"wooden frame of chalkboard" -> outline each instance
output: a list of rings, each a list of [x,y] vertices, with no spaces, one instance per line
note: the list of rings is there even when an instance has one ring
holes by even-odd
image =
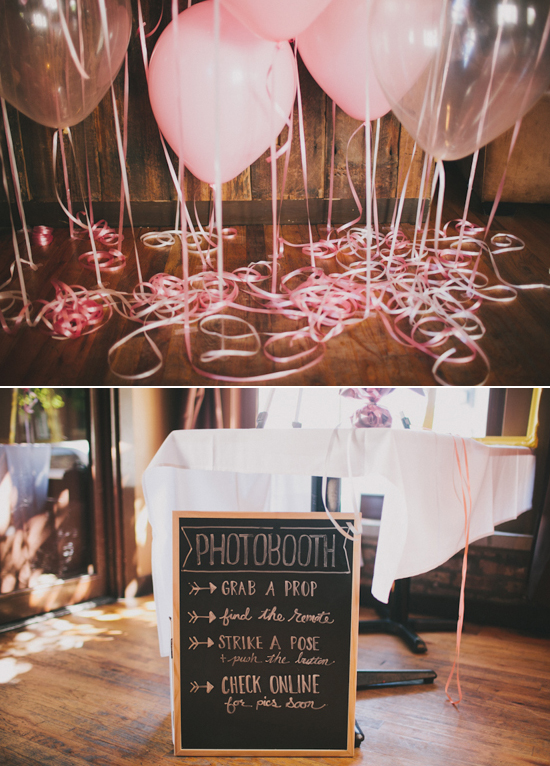
[[[337,513],[335,525],[325,513],[238,513],[177,511],[173,513],[173,633],[174,755],[235,756],[352,756],[354,750],[359,594],[360,536],[348,532],[348,522],[360,530],[360,519],[351,514]]]

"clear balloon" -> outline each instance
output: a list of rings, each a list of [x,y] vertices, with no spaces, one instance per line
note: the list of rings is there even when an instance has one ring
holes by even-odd
[[[130,0],[10,0],[0,3],[0,95],[20,111],[41,124],[56,128],[64,128],[77,124],[93,111],[107,91],[121,66],[130,38],[132,19]],[[101,12],[102,4],[106,12],[108,32],[108,46],[105,39]]]
[[[274,41],[284,41],[293,39],[310,25],[321,11],[329,4],[330,0],[221,0],[222,4],[245,25],[259,36]]]
[[[149,96],[154,115],[161,130],[170,145],[196,177],[208,183],[216,182],[215,161],[219,153],[222,183],[232,179],[254,162],[270,145],[285,125],[292,109],[296,90],[294,58],[289,43],[275,43],[260,38],[244,26],[222,6],[220,10],[220,38],[217,52],[214,28],[214,0],[206,0],[183,11],[163,32],[154,49],[149,66]],[[219,63],[219,83],[216,74],[216,58]]]
[[[550,84],[549,1],[545,0],[462,0],[409,0],[405,3],[394,0],[374,0],[370,22],[370,40],[377,77],[397,117],[424,150],[438,160],[455,160],[469,155],[511,127],[538,99]],[[426,55],[430,62],[412,87],[404,94],[398,84],[408,65],[409,57]]]
[[[298,49],[307,68],[316,81],[330,97],[348,114],[356,119],[363,121],[367,119],[366,103],[367,99],[367,72],[368,74],[369,110],[368,119],[377,119],[390,110],[390,106],[375,76],[368,44],[368,22],[369,0],[333,0],[317,18],[297,39]]]

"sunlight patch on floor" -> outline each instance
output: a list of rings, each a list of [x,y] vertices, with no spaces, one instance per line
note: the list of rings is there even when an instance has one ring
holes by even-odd
[[[16,682],[18,676],[31,670],[33,665],[19,660],[39,653],[82,648],[87,641],[114,641],[116,637],[124,635],[123,620],[132,619],[152,627],[156,625],[156,616],[154,600],[150,599],[133,599],[99,608],[86,609],[75,613],[67,617],[55,617],[27,626],[24,630],[9,632],[0,642],[0,683]],[[111,623],[118,623],[117,627],[111,627]]]
[[[17,676],[26,673],[32,669],[32,664],[28,662],[21,662],[12,657],[0,658],[0,684],[3,684],[13,682],[17,683]]]

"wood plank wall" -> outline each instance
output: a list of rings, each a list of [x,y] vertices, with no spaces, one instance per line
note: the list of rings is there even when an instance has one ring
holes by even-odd
[[[137,0],[133,0],[134,24],[129,49],[130,88],[127,165],[134,220],[137,225],[173,225],[176,196],[159,138],[158,129],[150,107],[137,29]],[[96,219],[106,217],[111,225],[117,225],[120,194],[120,171],[111,99],[109,92],[92,114],[72,130],[76,152],[76,163],[69,157],[72,196],[78,210],[80,195],[75,165],[80,176],[80,186],[86,187],[86,153],[88,157],[89,176]],[[56,200],[52,156],[53,130],[37,124],[8,105],[8,110],[28,224],[64,225],[64,216]],[[307,151],[308,193],[312,223],[326,223],[330,178],[330,162],[333,130],[331,101],[299,62]],[[337,108],[335,126],[334,222],[348,221],[357,214],[346,172],[347,153],[351,178],[361,201],[365,195],[365,134],[361,130],[347,148],[349,139],[360,123]],[[390,220],[395,198],[399,194],[411,161],[413,140],[390,112],[381,121],[376,187],[381,221]],[[267,152],[249,168],[223,187],[224,223],[269,223],[271,219],[271,183]],[[283,223],[307,222],[299,137],[297,106],[295,106],[293,139],[288,177],[284,192]],[[206,218],[211,205],[211,189],[187,173],[186,194],[190,203],[196,202],[200,218]],[[404,220],[414,221],[423,157],[419,150],[415,156],[407,189]],[[158,21],[163,0],[141,0],[147,29],[153,29]],[[157,39],[170,18],[170,2],[164,0],[164,16],[158,30],[148,41],[150,55]],[[124,78],[121,71],[114,83],[120,115],[123,110]],[[0,225],[9,225],[7,204],[3,191],[0,196]],[[62,172],[60,162],[57,173],[59,191],[63,195]],[[6,157],[6,143],[2,125],[3,149]],[[278,140],[280,144],[286,137],[286,127]],[[186,0],[180,0],[181,11],[187,6]]]

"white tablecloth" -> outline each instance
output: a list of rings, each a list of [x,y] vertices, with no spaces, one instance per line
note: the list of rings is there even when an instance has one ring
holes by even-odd
[[[153,536],[153,581],[157,610],[161,656],[169,655],[172,606],[171,511],[310,511],[311,501],[311,476],[351,477],[352,492],[358,497],[363,480],[374,477],[384,483],[384,502],[371,591],[377,599],[387,602],[394,579],[417,575],[439,566],[464,547],[464,512],[453,437],[422,431],[382,429],[324,430],[310,429],[273,430],[268,429],[175,431],[167,438],[144,473],[143,484]],[[534,482],[535,458],[530,449],[488,446],[472,440],[466,440],[472,502],[470,542],[493,533],[495,525],[514,518],[530,507]]]

